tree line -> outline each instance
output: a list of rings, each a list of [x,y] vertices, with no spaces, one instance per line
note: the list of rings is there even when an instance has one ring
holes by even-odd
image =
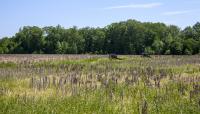
[[[170,25],[168,26],[163,23],[159,23],[141,22],[134,20],[128,20],[117,23],[113,23],[103,28],[95,28],[89,27],[81,28],[73,27],[66,29],[59,25],[55,27],[50,26],[42,28],[35,26],[26,26],[20,29],[14,36],[9,38],[7,37],[0,39],[0,53],[3,54],[86,54],[84,53],[101,54],[115,53],[118,54],[139,54],[143,53],[154,54],[158,54],[189,55],[196,54],[200,53],[200,23],[198,22],[193,26],[189,26],[182,30],[178,27],[174,25]]]

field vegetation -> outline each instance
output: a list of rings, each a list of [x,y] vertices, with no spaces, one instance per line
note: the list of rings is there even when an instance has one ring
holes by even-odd
[[[109,59],[107,55],[0,55],[0,114],[80,114],[158,114],[200,114],[200,56],[151,56],[151,58],[145,58],[140,56],[136,56],[127,55],[119,56],[120,60]]]

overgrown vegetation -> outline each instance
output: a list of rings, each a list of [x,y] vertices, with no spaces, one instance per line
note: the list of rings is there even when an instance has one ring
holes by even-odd
[[[83,54],[87,53],[100,54],[114,53],[119,54],[139,54],[143,53],[156,54],[170,54],[179,55],[186,54],[184,55],[198,54],[200,49],[200,24],[198,21],[193,27],[186,27],[183,31],[178,27],[174,25],[168,26],[162,23],[150,23],[146,22],[144,23],[134,20],[123,21],[125,22],[114,23],[103,28],[92,28],[88,27],[79,29],[76,27],[74,27],[67,29],[64,28],[59,25],[56,27],[47,27],[41,28],[34,26],[33,27],[27,26],[20,29],[18,33],[14,36],[10,38],[6,37],[0,40],[0,53],[5,54],[11,53],[20,54]]]
[[[84,113],[91,114],[140,114],[199,114],[200,110],[200,56],[153,56],[150,58],[145,58],[138,56],[118,56],[124,60],[109,59],[108,56],[70,55],[1,55],[0,58],[0,83],[0,113],[5,114],[47,114],[51,113],[62,114],[70,113],[75,114],[82,114]]]

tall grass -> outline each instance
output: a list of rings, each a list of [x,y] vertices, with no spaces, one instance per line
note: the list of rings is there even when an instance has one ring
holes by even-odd
[[[89,56],[81,58],[73,55],[76,59],[64,58],[55,57],[42,56],[43,58],[47,58],[39,61],[25,60],[19,60],[17,55],[13,62],[13,55],[11,61],[10,60],[0,62],[0,89],[0,113],[5,114],[67,114],[65,113],[74,114],[180,114],[199,114],[200,110],[200,60],[199,56],[153,56],[151,59],[138,56],[120,56],[123,60],[111,60],[103,56]]]

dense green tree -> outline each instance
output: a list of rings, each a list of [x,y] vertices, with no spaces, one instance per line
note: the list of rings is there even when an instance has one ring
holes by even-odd
[[[99,28],[95,29],[96,28],[92,28],[86,27],[88,28],[82,28],[80,31],[81,35],[83,36],[84,42],[84,52],[87,53],[91,53],[89,52],[96,53],[103,53],[104,48],[105,34],[104,30]]]
[[[18,47],[22,47],[21,53],[28,53],[39,52],[43,51],[44,39],[43,34],[43,30],[40,28],[35,26],[33,27],[25,26],[27,27],[25,27],[16,34],[15,39],[18,44]]]
[[[170,54],[170,47],[172,43],[174,38],[172,36],[170,32],[163,41],[163,54]]]
[[[199,52],[198,42],[191,38],[192,39],[188,39],[183,42],[183,48],[184,54],[194,54]]]
[[[0,40],[0,54],[14,53],[17,46],[16,41],[15,43],[14,38],[10,38],[6,37],[1,39]]]
[[[47,27],[43,28],[46,38],[45,36],[45,53],[51,54],[56,53],[57,45],[58,45],[57,43],[61,41],[62,41],[63,37],[62,39],[62,35],[64,34],[65,29],[63,28],[59,25],[55,27]]]
[[[195,38],[195,32],[193,28],[191,27],[186,27],[182,32],[182,36],[184,39]]]
[[[6,37],[4,39],[3,37],[0,41],[0,54],[9,53],[9,51],[10,39]]]
[[[171,45],[171,46],[170,50],[171,54],[180,55],[182,54],[183,46],[183,44],[179,41],[173,41]]]
[[[198,41],[200,40],[200,22],[197,22],[193,27],[193,29],[195,33],[193,34],[195,34],[194,39]]]
[[[200,24],[198,21],[193,27],[187,27],[182,30],[178,27],[174,25],[170,25],[168,26],[162,23],[154,23],[144,22],[144,23],[134,20],[128,20],[117,23],[113,23],[103,28],[95,28],[87,27],[78,29],[76,26],[66,29],[59,25],[55,27],[50,26],[48,27],[41,28],[34,26],[26,26],[20,29],[18,33],[14,36],[10,38],[5,37],[0,40],[0,54],[13,53],[29,53],[62,54],[79,54],[86,53],[105,54],[109,53],[124,54],[140,54],[144,53],[155,54],[198,54],[200,51]]]
[[[159,40],[155,40],[153,44],[152,43],[152,47],[155,52],[155,54],[162,54],[164,43],[163,42]]]
[[[67,32],[68,33],[64,36],[68,39],[66,40],[65,41],[69,43],[69,47],[71,51],[69,52],[74,53],[76,54],[77,53],[83,53],[84,51],[84,47],[83,49],[84,45],[84,41],[85,42],[82,35],[81,36],[79,29],[78,31],[77,27],[73,26],[75,27],[66,30]],[[77,52],[72,52],[74,50]]]

